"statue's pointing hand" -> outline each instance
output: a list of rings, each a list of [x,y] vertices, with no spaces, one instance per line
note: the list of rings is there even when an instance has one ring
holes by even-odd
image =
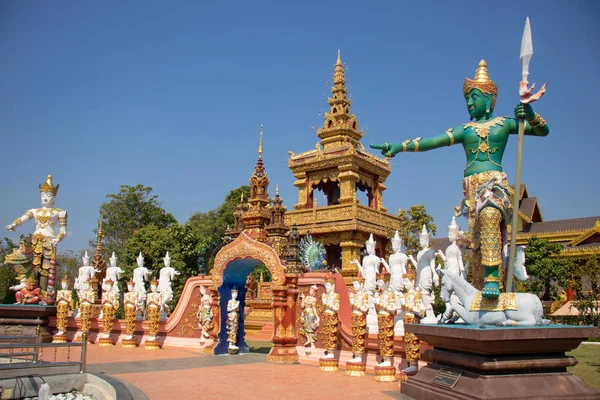
[[[394,157],[396,153],[400,150],[396,148],[397,146],[393,144],[383,143],[385,144],[370,144],[370,148],[381,150],[381,153],[386,157]]]
[[[10,224],[6,226],[6,229],[9,231],[15,231],[16,226],[14,224]]]

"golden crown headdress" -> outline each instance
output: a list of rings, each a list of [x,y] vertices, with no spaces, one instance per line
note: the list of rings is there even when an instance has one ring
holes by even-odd
[[[416,278],[417,276],[415,271],[414,270],[414,269],[408,269],[406,273],[402,276],[405,278],[413,281],[417,279]]]
[[[329,283],[333,285],[335,285],[336,281],[334,276],[332,275],[331,275],[326,278],[325,279],[325,283]]]
[[[467,78],[465,79],[463,87],[463,95],[465,95],[474,89],[479,89],[482,93],[486,94],[493,94],[492,100],[491,109],[494,109],[498,92],[498,88],[496,84],[489,78],[487,66],[486,62],[482,59],[479,63],[476,71],[474,80]]]
[[[68,284],[70,280],[68,275],[63,275],[62,279],[61,277],[61,282],[64,282]]]
[[[27,285],[37,285],[38,281],[38,280],[34,279],[36,278],[31,277],[27,279],[26,282]]]
[[[150,285],[153,285],[158,286],[158,280],[157,282],[156,278],[152,278],[151,282],[150,280]]]
[[[51,192],[55,197],[57,193],[59,188],[59,185],[54,186],[52,181],[52,177],[53,176],[49,175],[44,183],[39,185],[40,194],[41,193],[46,192]]]
[[[134,286],[135,286],[135,281],[134,283],[133,279],[130,279],[127,283],[128,287],[129,285]]]
[[[112,285],[111,286],[115,283],[114,282],[111,278],[108,278],[104,283],[108,285]]]

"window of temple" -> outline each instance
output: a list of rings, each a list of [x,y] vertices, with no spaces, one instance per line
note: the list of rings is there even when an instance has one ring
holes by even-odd
[[[325,245],[326,253],[326,260],[329,267],[337,267],[340,271],[342,268],[342,253],[340,244],[334,244],[330,245]]]
[[[334,115],[335,114],[337,113],[337,109],[335,108],[334,107],[332,111]]]
[[[376,205],[374,193],[372,188],[361,182],[356,183],[356,197],[359,203],[363,205],[367,206],[371,208],[377,208]]]
[[[339,204],[340,193],[339,182],[335,181],[328,180],[326,181],[321,181],[317,184],[313,186],[313,193],[317,193],[317,200],[319,206],[328,206],[335,205]]]
[[[355,129],[356,129],[356,122],[353,122],[352,128]]]
[[[328,128],[331,128],[333,124],[332,120],[329,120],[328,123]]]

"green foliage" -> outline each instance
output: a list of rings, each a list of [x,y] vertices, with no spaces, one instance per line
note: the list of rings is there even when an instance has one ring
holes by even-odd
[[[530,238],[525,254],[527,271],[530,276],[529,282],[522,287],[528,291],[541,295],[543,300],[550,300],[552,296],[555,296],[557,289],[554,283],[562,287],[566,286],[570,271],[572,267],[570,261],[556,257],[563,250],[563,246],[559,243],[553,243],[534,236]]]
[[[260,282],[260,275],[262,274],[263,278],[263,282],[270,282],[272,281],[272,277],[270,272],[267,267],[263,264],[261,264],[257,266],[250,272],[250,275],[252,275],[256,282]]]
[[[598,312],[600,297],[600,256],[593,256],[595,257],[582,258],[574,260],[571,275],[577,278],[571,281],[577,300],[576,306],[579,312],[579,322],[586,325],[600,326],[600,315]]]
[[[433,222],[433,217],[427,213],[425,205],[413,205],[407,210],[400,210],[398,216],[401,220],[401,226],[400,233],[403,239],[406,250],[406,254],[416,254],[421,248],[419,241],[419,235],[424,224],[433,236],[436,232],[436,226]]]
[[[71,288],[76,278],[78,275],[78,271],[81,266],[81,255],[76,253],[71,250],[67,250],[69,251],[59,253],[56,257],[57,265],[57,269],[56,273],[57,279],[57,288],[60,287],[60,281],[64,275],[68,275]]]
[[[158,201],[158,196],[152,193],[152,188],[139,184],[135,186],[122,185],[118,194],[107,194],[107,200],[100,205],[100,213],[103,224],[104,238],[103,242],[105,254],[109,255],[114,251],[119,259],[123,259],[123,252],[126,242],[140,229],[148,225],[153,225],[159,228],[165,228],[177,222],[174,217],[163,209]],[[90,243],[93,248],[95,244]]]
[[[0,302],[4,304],[11,304],[15,302],[14,292],[8,288],[18,283],[16,280],[16,275],[11,266],[2,265],[0,268]],[[0,244],[0,261],[3,262],[6,255],[10,254],[17,247],[10,239],[5,237],[4,239]]]

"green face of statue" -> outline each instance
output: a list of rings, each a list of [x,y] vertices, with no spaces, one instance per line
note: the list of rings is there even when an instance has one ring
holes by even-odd
[[[472,89],[465,97],[466,102],[468,111],[472,119],[479,120],[485,117],[486,112],[491,104],[491,99],[492,95],[485,96],[479,89]]]

